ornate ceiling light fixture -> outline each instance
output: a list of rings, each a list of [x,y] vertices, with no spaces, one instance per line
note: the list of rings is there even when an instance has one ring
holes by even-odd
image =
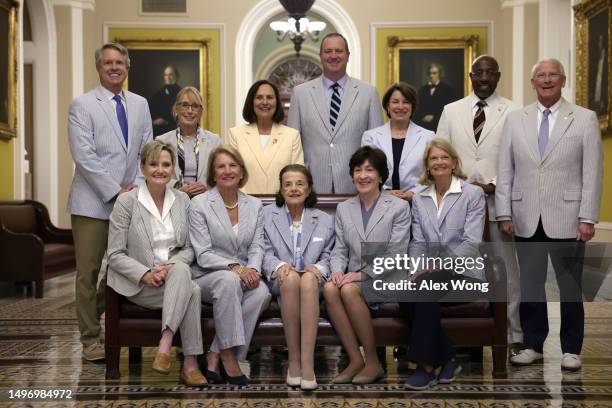
[[[325,22],[317,21],[311,21],[304,16],[312,6],[315,0],[278,0],[289,14],[289,19],[286,21],[275,21],[270,23],[270,28],[276,32],[278,41],[283,41],[287,36],[293,42],[297,57],[299,57],[302,44],[307,36],[314,41],[318,41],[318,35],[326,26]]]

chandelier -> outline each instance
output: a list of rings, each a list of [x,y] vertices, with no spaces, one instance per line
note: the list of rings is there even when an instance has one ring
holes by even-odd
[[[278,41],[282,41],[287,37],[293,42],[296,55],[299,59],[302,44],[308,36],[314,41],[318,41],[318,35],[326,26],[325,22],[317,21],[310,21],[305,15],[312,6],[315,0],[279,0],[283,7],[288,12],[289,16],[288,21],[274,21],[270,23],[270,28],[276,32]]]

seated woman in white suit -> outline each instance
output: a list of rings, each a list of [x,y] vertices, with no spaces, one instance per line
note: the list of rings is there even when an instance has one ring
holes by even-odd
[[[411,254],[414,247],[415,256],[419,256],[422,252],[421,248],[429,244],[441,244],[446,256],[473,257],[478,256],[477,248],[482,239],[485,219],[485,197],[482,188],[475,186],[464,181],[466,177],[461,168],[461,161],[452,145],[443,138],[435,138],[427,146],[423,160],[425,170],[419,182],[427,187],[415,195],[412,201],[412,231]],[[462,369],[454,358],[452,346],[440,324],[441,306],[439,302],[406,302],[399,305],[411,325],[410,336],[409,359],[418,365],[417,370],[406,380],[405,388],[421,390],[425,389],[437,382],[449,384]],[[417,272],[418,279],[445,279],[458,276],[451,271]],[[483,279],[483,270],[473,269],[463,272],[463,279]],[[434,370],[438,367],[442,367],[437,377]]]
[[[241,154],[230,146],[220,145],[212,151],[209,159],[207,184],[212,188],[192,200],[189,215],[190,238],[194,249],[196,261],[192,269],[193,278],[201,288],[203,302],[212,303],[216,334],[207,357],[206,379],[213,383],[247,384],[248,380],[241,370],[238,362],[245,360],[253,333],[259,316],[267,307],[271,298],[268,288],[262,281],[261,269],[264,251],[263,212],[261,201],[238,190],[249,180]]]
[[[411,117],[417,106],[417,93],[414,88],[404,82],[400,82],[392,85],[385,93],[382,99],[382,104],[389,120],[386,124],[376,128],[368,130],[363,134],[361,145],[364,146],[368,145],[383,150],[387,158],[387,163],[391,176],[386,181],[384,186],[391,194],[408,201],[412,200],[413,194],[423,187],[417,183],[423,170],[422,163],[422,156],[426,145],[434,137],[434,133],[412,122]]]
[[[288,386],[299,386],[304,390],[315,390],[317,386],[314,370],[314,354],[319,318],[319,289],[329,276],[329,258],[334,242],[334,225],[332,217],[320,210],[314,208],[317,198],[313,188],[313,177],[306,167],[300,164],[292,164],[284,167],[279,174],[280,190],[276,196],[276,205],[268,205],[264,210],[264,228],[266,240],[266,249],[263,265],[263,270],[272,294],[279,297],[283,326],[288,348],[289,365],[286,380]]]
[[[278,174],[285,165],[292,164],[304,164],[304,160],[301,140],[298,130],[282,125],[284,117],[284,111],[277,86],[266,80],[261,80],[254,83],[248,91],[243,110],[243,119],[249,123],[246,125],[229,129],[227,143],[238,150],[244,158],[246,167],[250,175],[249,180],[243,187],[243,191],[248,194],[275,194],[279,188]]]
[[[195,356],[203,353],[200,315],[201,311],[200,288],[191,279],[190,265],[195,257],[189,239],[187,220],[190,201],[186,194],[170,188],[167,184],[172,175],[175,153],[173,147],[161,141],[153,141],[146,144],[140,153],[142,173],[146,182],[134,189],[119,196],[110,217],[108,244],[108,285],[135,304],[152,309],[162,309],[162,332],[158,350],[152,368],[159,373],[168,374],[171,366],[170,351],[174,334],[180,329],[183,351],[185,358],[180,379],[190,385],[202,385],[208,382],[199,370]]]
[[[362,264],[362,242],[405,243],[407,248],[410,235],[410,208],[407,202],[381,190],[389,174],[386,157],[381,150],[365,146],[358,149],[352,156],[349,163],[350,173],[358,195],[338,205],[335,222],[336,239],[330,262],[332,274],[324,289],[326,308],[332,323],[349,357],[349,365],[331,382],[362,384],[374,382],[385,375],[378,359],[371,317],[360,288],[357,283],[365,279],[366,275],[362,271],[366,266]],[[359,350],[360,343],[364,350],[365,362]]]
[[[191,198],[206,191],[207,166],[209,154],[220,142],[219,136],[199,127],[204,108],[202,96],[196,88],[188,86],[183,88],[178,92],[173,109],[173,114],[178,120],[178,126],[176,130],[172,130],[157,137],[156,140],[161,140],[170,144],[175,148],[175,162],[176,164],[170,185],[188,194]]]

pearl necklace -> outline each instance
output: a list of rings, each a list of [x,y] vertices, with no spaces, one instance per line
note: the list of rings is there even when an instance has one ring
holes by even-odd
[[[238,206],[238,201],[235,201],[237,202],[233,205],[228,205],[224,203],[225,208],[229,210],[232,210],[237,208]]]

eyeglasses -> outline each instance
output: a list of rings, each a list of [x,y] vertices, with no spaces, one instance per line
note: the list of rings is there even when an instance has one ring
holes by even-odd
[[[189,110],[189,108],[190,108],[195,111],[201,109],[202,107],[202,105],[197,103],[193,103],[191,104],[187,102],[182,102],[177,104],[177,106],[183,110]]]
[[[559,78],[563,74],[554,72],[552,73],[546,73],[540,72],[536,74],[535,73],[534,78],[541,81],[547,79],[553,80]]]
[[[494,70],[488,69],[490,70],[480,70],[472,71],[471,74],[476,77],[482,77],[486,74],[488,76],[495,76],[499,74],[499,72],[498,70]]]

